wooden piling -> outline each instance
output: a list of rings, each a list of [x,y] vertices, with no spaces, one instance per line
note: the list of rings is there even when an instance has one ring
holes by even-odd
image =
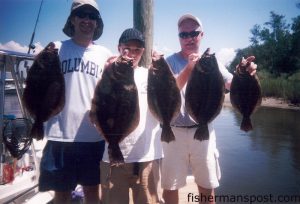
[[[140,66],[148,67],[151,63],[151,55],[153,44],[153,0],[133,0],[133,14],[134,28],[135,28],[142,32],[145,38],[145,49],[144,53],[140,62]]]

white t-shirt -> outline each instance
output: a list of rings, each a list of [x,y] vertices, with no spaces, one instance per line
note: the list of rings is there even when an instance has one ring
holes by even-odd
[[[93,44],[86,48],[75,44],[72,39],[61,42],[55,42],[56,48],[59,48],[59,56],[61,64],[61,68],[65,81],[65,105],[62,111],[57,115],[49,119],[45,124],[45,134],[48,140],[67,142],[94,142],[104,140],[90,122],[89,117],[89,111],[91,107],[91,103],[96,85],[102,74],[105,63],[111,55],[110,51],[104,47],[99,45]]]
[[[137,87],[139,100],[140,116],[140,121],[138,127],[130,134],[122,140],[119,144],[122,154],[123,154],[125,163],[140,162],[144,162],[162,158],[163,154],[162,152],[161,135],[161,129],[158,122],[151,113],[148,108],[147,95],[148,69],[142,67],[138,67],[134,69],[134,79]],[[103,161],[109,162],[108,151],[108,143],[106,143],[105,151],[103,157]]]

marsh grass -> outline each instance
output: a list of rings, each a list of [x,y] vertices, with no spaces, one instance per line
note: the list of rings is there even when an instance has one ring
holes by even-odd
[[[300,72],[296,73],[292,75],[282,75],[278,77],[275,77],[268,73],[263,71],[258,73],[259,78],[261,84],[263,97],[271,97],[282,98],[287,101],[288,101],[293,104],[300,104]]]

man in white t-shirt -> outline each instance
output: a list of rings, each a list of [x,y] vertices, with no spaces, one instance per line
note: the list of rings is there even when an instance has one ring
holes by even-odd
[[[178,23],[179,40],[181,48],[179,52],[173,54],[166,59],[176,77],[176,81],[178,86],[181,91],[182,99],[182,107],[179,115],[171,124],[176,140],[169,143],[163,142],[164,159],[162,159],[161,182],[165,204],[178,204],[179,200],[178,194],[178,190],[186,185],[186,178],[189,173],[189,167],[191,169],[198,187],[200,198],[204,198],[201,203],[214,203],[214,188],[219,187],[220,169],[218,162],[218,151],[216,145],[216,136],[212,123],[208,123],[209,131],[209,139],[203,141],[195,140],[194,135],[198,125],[191,119],[186,110],[184,101],[185,89],[187,81],[197,61],[201,56],[199,52],[200,42],[204,35],[201,21],[196,17],[190,14],[186,14],[179,18]],[[229,91],[231,82],[232,76],[222,64],[218,63],[220,71],[224,80],[225,86]],[[250,62],[248,68],[250,73],[254,75],[257,65],[253,63],[254,57],[251,56],[244,60],[243,63]]]
[[[111,52],[104,47],[93,43],[101,36],[103,29],[103,24],[97,4],[94,0],[74,0],[71,7],[71,12],[63,29],[64,33],[71,38],[70,40],[54,42],[59,54],[60,63],[65,82],[65,105],[62,111],[57,115],[49,119],[45,124],[45,134],[47,138],[47,143],[44,149],[40,167],[39,188],[40,191],[46,191],[51,190],[55,191],[54,203],[70,203],[71,199],[71,193],[78,184],[82,185],[84,194],[85,203],[100,203],[99,193],[100,175],[100,163],[104,149],[104,141],[90,121],[88,116],[95,87],[102,74],[107,59],[111,56]]]
[[[109,162],[107,143],[101,164],[101,170],[102,202],[105,204],[129,204],[129,190],[131,187],[134,204],[153,204],[159,202],[157,192],[158,173],[159,161],[162,157],[162,148],[160,139],[161,129],[158,122],[150,112],[148,108],[147,97],[148,69],[139,66],[138,64],[143,54],[145,45],[144,38],[140,31],[131,28],[125,30],[122,34],[119,40],[118,51],[125,57],[133,59],[134,79],[138,91],[138,95],[140,112],[140,122],[136,129],[122,140],[119,144],[122,153],[124,157],[125,164],[117,166],[111,166]]]

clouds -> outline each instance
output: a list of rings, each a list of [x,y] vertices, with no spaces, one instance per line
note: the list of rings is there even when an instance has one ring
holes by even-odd
[[[234,58],[236,54],[235,49],[233,48],[221,48],[220,50],[216,52],[216,55],[219,61],[226,66],[229,65]],[[17,52],[26,53],[28,52],[28,46],[22,45],[14,41],[9,41],[9,42],[2,44],[0,42],[0,49],[13,51]],[[177,51],[165,46],[161,47],[160,47],[156,45],[154,46],[154,50],[159,51],[165,54],[165,56],[168,56]],[[44,48],[39,42],[34,44],[36,46],[34,50],[33,54],[37,54]],[[32,49],[31,52],[32,54]]]
[[[23,53],[27,53],[28,51],[28,46],[22,45],[14,41],[9,41],[9,42],[2,44],[0,42],[0,49],[5,50],[13,51]],[[35,48],[33,54],[37,54],[44,48],[41,44],[41,43],[37,42],[39,43],[35,43]],[[31,52],[32,54],[32,51]]]
[[[221,48],[216,54],[216,55],[218,59],[222,64],[226,66],[230,64],[234,58],[236,54],[235,49],[233,48]]]
[[[174,53],[175,52],[177,51],[171,50],[173,49],[166,47],[168,46],[163,46],[161,47],[157,45],[154,45],[153,48],[154,51],[157,51],[163,53],[165,57],[166,57]]]

